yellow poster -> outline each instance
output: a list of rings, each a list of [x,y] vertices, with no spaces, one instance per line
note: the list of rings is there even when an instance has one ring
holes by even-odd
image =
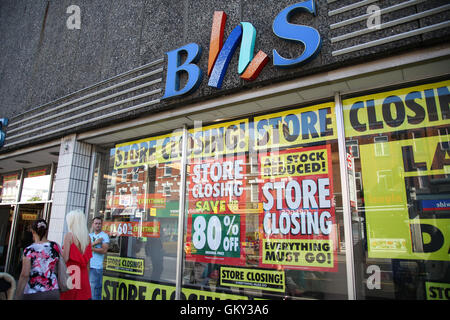
[[[255,150],[284,147],[315,142],[337,139],[336,124],[334,108],[334,102],[330,102],[314,106],[286,111],[255,117],[254,122],[254,129],[255,133],[254,146]]]
[[[175,286],[165,285],[141,281],[129,280],[107,276],[103,276],[102,296],[102,300],[175,300]],[[211,291],[182,288],[181,296],[181,300],[249,300],[251,297]]]
[[[446,125],[450,125],[449,91],[450,81],[446,81],[423,85],[370,95],[343,100],[343,107],[346,137],[355,137],[364,135],[391,132],[410,129]]]
[[[249,132],[248,123],[248,119],[244,119],[192,129],[188,131],[188,158],[204,158],[213,157],[217,155],[236,154],[248,151]]]
[[[187,150],[189,159],[212,157],[217,155],[236,154],[248,151],[249,130],[247,119],[243,119],[199,128],[195,128],[188,131],[188,137]],[[114,168],[117,169],[133,167],[145,165],[153,165],[175,161],[180,161],[182,154],[182,130],[170,134],[137,140],[116,145],[111,151],[111,155],[114,159]]]
[[[143,275],[145,266],[144,265],[144,259],[136,258],[132,258],[112,256],[106,256],[106,270],[114,271],[131,274],[136,275]]]
[[[438,300],[449,301],[450,299],[450,284],[446,283],[426,282],[425,281],[426,292],[426,296],[427,300]]]
[[[376,258],[436,260],[443,261],[450,261],[450,220],[447,212],[450,208],[450,200],[446,191],[435,186],[446,177],[450,173],[450,152],[447,147],[450,140],[450,136],[446,135],[362,145],[360,147],[366,221],[367,229],[369,257]],[[380,154],[379,149],[385,150]]]
[[[164,163],[179,160],[181,157],[182,143],[181,145],[182,135],[182,131],[176,133],[124,143],[116,145],[116,147],[111,150],[111,156],[114,157],[114,168],[117,169],[126,168],[145,165],[145,164],[152,165],[159,163]]]
[[[261,244],[262,246],[262,265],[275,265],[277,264],[285,266],[285,268],[293,268],[309,270],[318,270],[337,271],[337,264],[335,251],[333,245],[333,241],[329,240],[277,239],[263,239]]]
[[[257,289],[262,290],[280,292],[285,292],[285,275],[284,271],[280,270],[254,269],[228,267],[222,266],[220,269],[220,284],[223,286],[229,286],[241,288]]]

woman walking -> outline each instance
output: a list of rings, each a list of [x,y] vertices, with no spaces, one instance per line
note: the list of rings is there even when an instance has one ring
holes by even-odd
[[[92,256],[92,252],[91,243],[87,226],[87,222],[84,213],[78,210],[67,214],[66,219],[68,230],[69,232],[65,235],[63,247],[63,257],[66,262],[67,267],[73,279],[73,289],[61,293],[61,300],[87,300],[91,299],[91,289],[89,281],[89,262]]]
[[[46,221],[42,219],[38,219],[32,224],[31,229],[34,243],[26,248],[25,248],[22,261],[22,269],[19,280],[16,293],[16,299],[33,300],[59,300],[60,294],[57,277],[57,267],[59,259],[60,249],[56,243],[47,240],[48,226]]]

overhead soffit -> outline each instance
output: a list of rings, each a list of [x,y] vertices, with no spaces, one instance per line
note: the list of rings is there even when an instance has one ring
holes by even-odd
[[[0,174],[10,172],[21,170],[23,168],[31,168],[48,165],[54,162],[58,162],[60,145],[58,144],[51,147],[43,149],[30,151],[23,153],[17,153],[9,157],[0,157]]]

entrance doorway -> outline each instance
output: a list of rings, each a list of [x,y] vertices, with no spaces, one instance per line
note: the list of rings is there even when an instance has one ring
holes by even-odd
[[[6,264],[6,258],[8,249],[11,227],[12,220],[14,215],[15,205],[0,205],[0,272],[4,272]]]
[[[16,226],[13,239],[13,244],[11,248],[11,256],[8,271],[13,277],[17,279],[19,278],[22,266],[22,258],[24,249],[33,243],[33,240],[31,230],[31,225],[36,219],[45,218],[45,203],[33,203],[31,204],[19,204]]]

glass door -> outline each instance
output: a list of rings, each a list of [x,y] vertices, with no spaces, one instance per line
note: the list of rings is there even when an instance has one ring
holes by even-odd
[[[0,205],[0,272],[5,272],[6,257],[8,249],[10,234],[11,224],[14,212],[15,206],[13,205]]]
[[[22,264],[22,260],[23,252],[25,248],[33,243],[31,228],[32,223],[37,219],[44,217],[44,203],[35,203],[33,204],[19,204],[16,228],[15,229],[14,239],[13,245],[11,249],[11,256],[10,265],[8,271],[11,275],[17,279],[20,275]]]

